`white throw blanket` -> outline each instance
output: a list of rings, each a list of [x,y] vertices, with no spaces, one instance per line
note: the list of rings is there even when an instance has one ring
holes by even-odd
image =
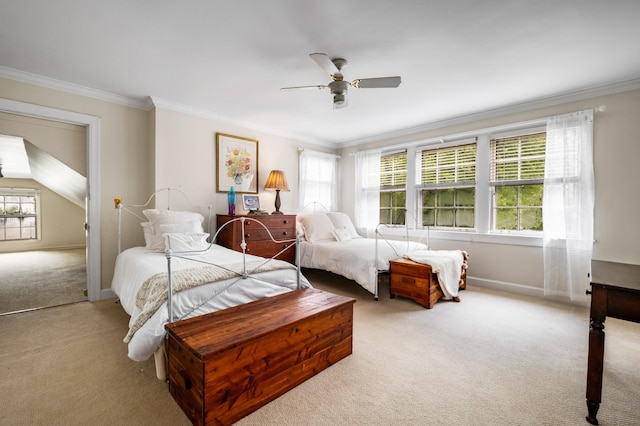
[[[433,272],[437,274],[438,281],[446,299],[451,299],[458,296],[459,286],[464,258],[461,250],[415,250],[408,253],[405,257],[415,262],[430,265]]]
[[[172,273],[172,292],[178,292],[211,282],[215,282],[234,277],[242,277],[245,270],[250,274],[285,269],[295,269],[294,265],[284,261],[273,259],[267,262],[263,261],[254,261],[243,264],[232,264],[220,266],[214,265],[180,270]],[[136,296],[136,305],[142,311],[135,320],[124,340],[125,344],[129,342],[135,333],[157,310],[168,298],[168,275],[166,271],[152,276],[143,283]],[[227,288],[220,288],[216,295]]]

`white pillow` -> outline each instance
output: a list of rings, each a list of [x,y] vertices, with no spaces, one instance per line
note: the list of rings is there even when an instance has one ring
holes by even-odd
[[[147,218],[151,224],[153,235],[153,239],[149,249],[158,252],[164,252],[165,248],[165,243],[162,234],[167,233],[177,233],[192,232],[199,233],[203,232],[202,224],[204,217],[198,213],[183,211],[162,210],[154,209],[147,209],[142,212]],[[163,226],[165,225],[175,225],[173,226]]]
[[[346,213],[340,212],[331,212],[327,214],[336,229],[345,229],[349,234],[351,238],[355,238],[360,237],[356,230],[350,218]]]
[[[349,232],[349,231],[344,228],[336,228],[333,232],[333,234],[335,238],[338,242],[342,242],[351,240],[352,238]]]
[[[206,233],[165,233],[163,236],[165,243],[165,248],[176,252],[187,251],[206,250],[210,244],[206,241],[210,234]]]
[[[145,241],[145,248],[150,249],[153,242],[154,235],[153,228],[150,222],[141,222],[141,226],[143,227],[143,233]]]
[[[336,241],[333,232],[335,229],[334,225],[326,214],[305,214],[298,216],[298,217],[303,229],[306,240],[312,243],[324,241]]]
[[[195,212],[181,211],[151,209],[147,209],[142,212],[152,224],[155,227],[160,224],[165,223],[180,223],[198,219],[201,224],[205,218],[200,214]]]

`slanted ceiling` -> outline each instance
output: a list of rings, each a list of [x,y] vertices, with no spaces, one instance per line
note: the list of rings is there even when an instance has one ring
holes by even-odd
[[[2,165],[2,171],[5,178],[31,179],[46,187],[66,199],[84,209],[86,194],[86,178],[50,154],[31,143],[21,138],[1,136],[0,141],[0,161]]]

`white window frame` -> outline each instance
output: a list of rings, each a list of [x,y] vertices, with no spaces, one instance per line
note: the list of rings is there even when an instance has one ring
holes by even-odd
[[[505,233],[538,236],[542,236],[542,231],[524,230],[508,230],[496,229],[497,214],[496,199],[496,187],[503,186],[544,185],[544,173],[539,178],[533,179],[519,178],[512,180],[501,180],[503,181],[494,180],[494,176],[492,176],[493,159],[490,159],[489,170],[490,175],[489,182],[490,188],[491,210],[489,230],[494,233]],[[546,133],[546,127],[538,127],[534,128],[523,129],[518,131],[491,135],[489,143],[489,148],[491,152],[491,141],[531,135],[535,134]],[[541,159],[544,163],[544,153]],[[518,160],[523,159],[519,155]]]
[[[473,188],[477,192],[476,185],[477,177],[471,181],[440,182],[433,184],[422,184],[421,178],[418,174],[423,170],[419,160],[421,157],[420,153],[423,151],[431,151],[446,150],[462,146],[475,145],[476,151],[475,166],[477,175],[477,138],[467,138],[439,146],[418,146],[415,150],[415,168],[416,172],[415,183],[415,205],[416,227],[427,228],[422,222],[422,190],[435,190],[456,189]],[[475,211],[476,207],[474,202],[474,226],[469,228],[452,226],[453,227],[437,226],[431,226],[430,229],[453,230],[467,232],[476,230],[476,222]]]
[[[381,163],[380,178],[380,186],[379,193],[381,198],[382,193],[405,192],[405,210],[407,203],[407,188],[408,182],[409,160],[406,150],[401,150],[399,151],[387,151],[382,153],[380,159]],[[401,171],[405,173],[405,185],[382,186],[384,185],[382,183],[384,175],[396,175],[398,171],[396,170],[390,173],[382,170],[382,158],[387,157],[404,154],[406,158],[405,157],[406,168]],[[383,207],[380,201],[379,208],[379,215]],[[396,225],[403,227],[406,225]],[[388,225],[391,225],[396,226],[392,223]],[[398,217],[394,216],[392,213],[392,217]],[[405,216],[405,222],[406,220],[406,214]]]
[[[40,197],[40,191],[36,189],[26,188],[4,188],[0,187],[0,195],[16,197],[34,197],[35,219],[35,231],[36,235],[35,238],[4,239],[6,232],[6,222],[2,224],[2,228],[3,237],[0,241],[0,243],[25,242],[32,241],[37,241],[41,239],[41,220]]]
[[[382,156],[401,149],[407,151],[407,164],[415,164],[416,153],[423,149],[447,147],[468,143],[470,138],[476,138],[477,147],[476,174],[476,180],[475,229],[436,229],[430,228],[430,237],[445,240],[531,246],[542,247],[542,232],[496,232],[491,230],[492,210],[492,203],[490,179],[490,139],[510,133],[533,133],[546,130],[546,118],[541,119],[476,130],[434,138],[419,140],[399,146],[388,147],[382,151]],[[408,167],[406,195],[406,208],[411,212],[418,212],[418,205],[417,188],[414,167]],[[416,228],[418,224],[411,218],[415,215],[408,215],[406,225],[409,229],[409,234],[418,237],[425,230]],[[395,230],[400,238],[406,236],[405,228]]]
[[[310,208],[314,210],[325,210],[332,211],[337,210],[337,162],[340,157],[336,155],[301,148],[299,158],[299,190],[298,211],[301,213]]]

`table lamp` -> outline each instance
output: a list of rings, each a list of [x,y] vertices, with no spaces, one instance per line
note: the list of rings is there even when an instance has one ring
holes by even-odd
[[[283,171],[279,170],[272,170],[268,176],[265,185],[264,190],[276,190],[275,207],[275,211],[271,214],[284,214],[279,210],[281,205],[280,196],[280,191],[289,191],[288,183],[285,175]]]

